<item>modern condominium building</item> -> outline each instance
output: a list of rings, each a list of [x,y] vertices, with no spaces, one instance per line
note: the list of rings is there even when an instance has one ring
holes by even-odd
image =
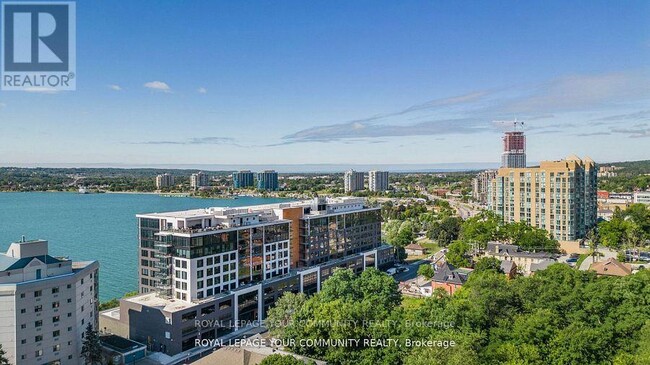
[[[364,177],[364,172],[358,172],[354,170],[349,170],[344,173],[344,190],[346,193],[364,190],[365,186]]]
[[[491,182],[496,176],[497,172],[496,170],[487,170],[479,173],[477,175],[472,181],[472,193],[473,199],[481,204],[486,205],[488,198],[488,189]]]
[[[389,178],[388,180],[389,175],[388,171],[378,171],[374,170],[369,172],[369,190],[374,191],[387,191],[389,187]]]
[[[164,174],[158,175],[156,178],[156,185],[158,189],[170,187],[174,186],[174,176],[170,174],[166,173]]]
[[[122,299],[120,309],[102,313],[100,324],[108,330],[135,340],[150,344],[150,349],[175,354],[195,346],[195,340],[220,337],[252,321],[262,320],[277,298],[286,291],[312,293],[320,290],[320,283],[330,276],[335,268],[353,268],[357,273],[368,267],[383,267],[391,263],[394,255],[391,246],[381,245],[381,219],[379,207],[368,206],[363,198],[317,198],[313,200],[233,208],[213,208],[176,212],[138,215],[140,231],[140,296]],[[206,328],[196,326],[195,319],[216,319],[223,326]]]
[[[589,229],[595,226],[597,219],[597,170],[595,162],[588,158],[582,160],[574,155],[565,160],[557,161],[543,161],[539,167],[521,168],[501,168],[490,184],[488,202],[489,208],[502,216],[505,222],[525,222],[531,225],[548,231],[550,235],[559,240],[572,240],[583,238]]]
[[[257,188],[261,190],[275,191],[278,190],[279,185],[278,184],[278,173],[273,170],[266,170],[257,174]]]
[[[244,170],[232,173],[233,184],[234,188],[245,188],[254,186],[254,173],[248,170]]]
[[[502,154],[502,162],[501,167],[510,168],[522,168],[526,167],[526,158],[525,147],[526,141],[524,133],[520,131],[511,131],[504,134],[503,141],[504,151]]]
[[[209,186],[209,176],[203,172],[201,170],[200,172],[192,174],[190,178],[190,182],[191,188],[196,189]]]
[[[5,254],[0,254],[0,341],[10,364],[30,365],[55,364],[82,364],[86,363],[80,357],[84,331],[88,323],[97,329],[98,301],[98,275],[99,265],[96,261],[88,262],[73,262],[67,258],[53,257],[48,254],[48,242],[43,240],[23,241],[12,243]]]

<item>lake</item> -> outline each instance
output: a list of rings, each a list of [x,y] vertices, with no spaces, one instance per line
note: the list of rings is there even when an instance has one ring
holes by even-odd
[[[240,197],[236,199],[208,199],[185,197],[164,197],[154,194],[85,194],[54,192],[31,192],[27,193],[0,193],[0,249],[4,254],[11,242],[19,241],[23,235],[28,239],[44,239],[49,241],[49,251],[52,256],[66,256],[75,261],[98,260],[100,264],[100,301],[122,296],[126,292],[137,290],[138,274],[137,270],[138,258],[137,221],[134,214],[143,213],[174,211],[219,206],[238,206],[277,203],[287,199],[248,197]]]

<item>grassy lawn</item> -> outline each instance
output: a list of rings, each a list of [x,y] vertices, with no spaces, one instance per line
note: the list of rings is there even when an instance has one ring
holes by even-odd
[[[582,263],[589,255],[587,254],[581,254],[578,259],[576,263],[576,268],[579,269]]]
[[[425,239],[418,240],[415,242],[428,250],[428,254],[431,255],[437,252],[441,247],[438,246],[438,244],[431,240],[427,238],[423,238]]]
[[[413,309],[417,308],[423,304],[425,299],[423,298],[418,298],[403,296],[402,299],[402,304],[400,305],[406,309]]]

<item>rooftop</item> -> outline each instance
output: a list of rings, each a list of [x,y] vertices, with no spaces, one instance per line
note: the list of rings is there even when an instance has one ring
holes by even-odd
[[[269,212],[275,209],[280,209],[296,207],[311,207],[315,205],[318,199],[318,204],[325,204],[329,206],[352,205],[366,205],[366,199],[357,197],[341,197],[331,198],[317,198],[310,200],[301,200],[277,203],[249,206],[235,207],[212,207],[180,211],[139,214],[136,216],[147,218],[196,218],[244,214],[249,214]]]

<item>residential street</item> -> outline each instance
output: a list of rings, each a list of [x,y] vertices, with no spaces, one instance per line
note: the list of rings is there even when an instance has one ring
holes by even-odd
[[[604,247],[598,249],[598,253],[599,252],[603,254],[603,256],[596,259],[599,261],[603,261],[609,258],[616,258],[617,256],[617,252]],[[579,269],[584,271],[588,270],[591,265],[593,262],[593,257],[589,256],[581,263]]]

